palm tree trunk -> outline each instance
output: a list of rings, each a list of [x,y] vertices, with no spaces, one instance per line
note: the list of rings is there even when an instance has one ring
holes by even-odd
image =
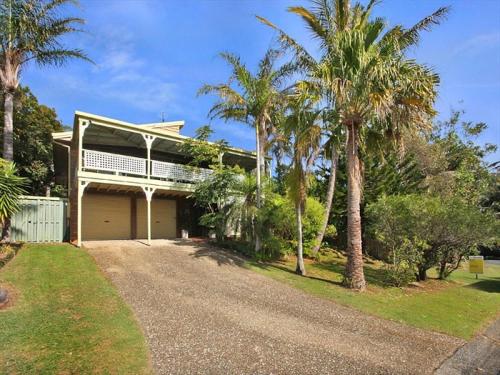
[[[326,198],[326,205],[322,223],[320,230],[317,235],[315,240],[315,244],[312,250],[313,254],[316,255],[320,249],[328,223],[335,190],[336,179],[336,175],[338,163],[338,154],[335,147],[332,146],[330,178],[329,179]]]
[[[267,176],[267,169],[268,171],[266,160],[266,148],[267,136],[265,126],[264,124],[261,124],[261,127],[259,131],[260,138],[259,142],[260,150],[260,156],[261,160],[260,164],[261,172],[261,178]]]
[[[303,259],[303,245],[302,222],[302,213],[301,204],[297,202],[296,207],[296,213],[297,235],[297,258],[296,273],[300,275],[305,276],[306,272]]]
[[[260,124],[258,121],[255,125],[256,133],[256,164],[257,162],[256,169],[256,206],[258,210],[261,206],[261,156],[260,137],[260,133],[259,128]],[[255,244],[255,254],[258,254],[261,250],[260,234],[256,224],[256,219],[254,216],[253,221],[253,226],[255,230],[254,234]]]
[[[3,141],[3,157],[5,160],[12,161],[14,156],[13,151],[13,121],[14,99],[14,95],[13,91],[8,89],[4,91],[4,118]],[[3,223],[2,228],[1,239],[1,243],[10,242],[11,222],[10,218],[6,218]]]
[[[4,95],[4,119],[3,142],[3,158],[9,161],[13,161],[13,121],[14,99],[14,93],[10,90],[5,90]]]
[[[347,209],[348,221],[347,225],[348,235],[347,253],[348,258],[344,282],[347,287],[360,291],[364,291],[366,287],[363,268],[362,245],[361,218],[360,211],[361,189],[361,184],[360,163],[358,151],[358,125],[352,122],[348,126],[347,162],[348,182],[348,205]]]
[[[1,238],[0,243],[10,243],[11,227],[11,220],[10,218],[6,218],[3,223],[2,227]]]

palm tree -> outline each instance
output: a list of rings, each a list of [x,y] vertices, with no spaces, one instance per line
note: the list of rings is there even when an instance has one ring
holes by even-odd
[[[83,19],[72,17],[58,17],[57,12],[58,8],[68,3],[75,3],[71,0],[52,0],[48,1],[36,0],[3,0],[0,5],[0,81],[4,94],[4,120],[3,143],[3,157],[7,160],[13,160],[13,117],[14,95],[15,91],[19,85],[21,68],[29,62],[33,61],[40,65],[60,65],[64,63],[70,58],[78,58],[89,60],[81,50],[65,48],[59,40],[62,36],[79,31],[75,26],[83,23]]]
[[[233,223],[232,227],[238,228],[241,234],[241,238],[246,241],[253,242],[257,232],[256,224],[254,219],[257,213],[256,200],[256,179],[254,174],[242,172],[239,177],[234,186],[235,200],[234,204],[232,208],[231,216]]]
[[[309,54],[288,35],[265,19],[261,20],[278,31],[280,39],[285,48],[292,49],[303,67],[313,67],[307,71],[308,79],[313,85],[327,90],[332,110],[336,111],[347,136],[346,150],[348,187],[348,244],[347,248],[348,260],[344,281],[346,286],[361,291],[365,289],[362,252],[360,206],[362,187],[362,164],[361,155],[369,151],[369,145],[379,145],[389,140],[397,140],[406,127],[416,131],[429,126],[429,118],[434,112],[432,108],[438,78],[430,69],[404,57],[407,47],[418,44],[420,32],[438,23],[446,14],[449,8],[441,8],[408,30],[398,25],[387,31],[384,19],[370,19],[371,12],[377,1],[371,0],[365,8],[359,4],[351,6],[349,0],[314,0],[312,8],[294,7],[288,9],[302,18],[313,35],[319,42],[323,53],[320,61],[313,65],[309,64]]]
[[[261,176],[265,175],[266,167],[265,158],[268,145],[269,129],[273,126],[272,121],[273,116],[283,96],[283,83],[294,71],[294,65],[286,64],[275,70],[276,61],[281,55],[280,51],[270,48],[259,63],[257,73],[253,75],[236,55],[228,53],[221,53],[221,57],[230,65],[232,71],[227,83],[215,85],[205,85],[199,89],[199,95],[216,94],[219,98],[208,114],[211,119],[220,118],[226,121],[233,120],[247,124],[255,129],[256,135],[256,147],[257,157],[256,180],[257,187],[256,200],[257,209],[261,206]],[[256,232],[255,241],[255,248],[256,252],[260,251],[260,235]]]
[[[300,275],[305,275],[306,271],[304,266],[303,255],[302,216],[304,212],[308,188],[311,169],[318,155],[321,148],[321,110],[316,110],[312,108],[312,101],[306,96],[300,95],[297,97],[293,98],[290,106],[291,112],[286,118],[283,125],[283,130],[285,135],[292,139],[292,163],[290,172],[288,176],[289,188],[289,193],[295,205],[297,233],[297,258],[296,273]]]

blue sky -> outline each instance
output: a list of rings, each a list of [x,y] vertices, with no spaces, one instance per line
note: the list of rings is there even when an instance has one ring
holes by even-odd
[[[192,135],[197,127],[208,123],[207,113],[215,98],[209,97],[197,97],[196,92],[203,83],[220,83],[228,78],[228,68],[218,56],[221,51],[237,53],[252,70],[276,35],[255,19],[255,15],[262,15],[280,26],[314,52],[317,48],[300,21],[286,11],[287,6],[301,4],[307,5],[307,1],[269,0],[81,0],[81,5],[71,12],[86,19],[86,33],[67,37],[65,43],[83,48],[96,64],[74,61],[61,68],[26,67],[22,76],[22,84],[30,86],[41,102],[55,109],[63,123],[71,126],[74,110],[80,110],[132,122],[142,123],[160,121],[162,111],[166,120],[186,120],[184,135]],[[479,141],[500,144],[500,0],[387,0],[377,7],[376,15],[384,16],[390,24],[400,23],[410,26],[442,5],[452,5],[452,11],[447,20],[431,32],[424,35],[420,45],[412,54],[420,61],[430,65],[442,76],[437,107],[441,118],[447,118],[452,107],[466,110],[466,119],[486,122],[489,128]],[[212,121],[216,138],[224,138],[237,147],[254,149],[253,131],[244,125]],[[500,151],[488,158],[492,161],[500,159]]]

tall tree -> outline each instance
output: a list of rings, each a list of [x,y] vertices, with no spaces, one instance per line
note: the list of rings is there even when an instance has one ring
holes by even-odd
[[[362,188],[362,155],[369,150],[368,146],[378,146],[386,141],[398,140],[406,127],[416,131],[429,126],[429,118],[434,112],[432,108],[438,77],[428,68],[405,57],[407,48],[418,43],[419,33],[438,23],[447,13],[448,8],[441,8],[409,29],[399,25],[387,30],[385,20],[380,18],[371,19],[371,12],[377,1],[371,0],[366,7],[358,3],[353,6],[346,0],[314,0],[312,8],[290,7],[290,11],[300,16],[319,43],[323,53],[320,63],[308,72],[312,82],[319,81],[319,86],[329,83],[330,93],[341,123],[347,134],[346,154],[347,158],[348,195],[347,202],[348,225],[347,264],[344,283],[349,287],[361,291],[366,287],[363,269],[360,205]],[[309,54],[293,39],[270,23],[263,21],[278,30],[280,39],[285,47],[293,49],[299,61],[307,61]]]
[[[295,205],[297,228],[297,258],[296,273],[302,275],[306,274],[303,258],[303,247],[302,218],[304,211],[308,188],[311,169],[319,153],[321,141],[321,111],[313,109],[310,100],[299,97],[293,99],[290,108],[291,112],[287,117],[284,123],[284,133],[292,139],[292,161],[291,170],[288,176],[289,186],[289,193],[293,200]]]
[[[275,68],[276,62],[282,53],[274,49],[269,49],[259,63],[257,72],[253,75],[236,55],[222,52],[221,56],[230,66],[232,71],[227,83],[215,85],[205,85],[199,89],[199,95],[214,94],[220,98],[208,113],[210,118],[220,118],[226,121],[232,120],[244,123],[254,127],[256,134],[256,143],[257,161],[256,176],[257,192],[256,201],[257,207],[261,207],[261,177],[265,175],[265,158],[268,145],[269,130],[272,125],[273,113],[277,110],[283,94],[283,85],[285,81],[294,71],[294,66],[290,64],[284,64],[279,68]],[[255,241],[255,248],[256,252],[260,251],[260,235],[256,232]]]
[[[28,87],[24,87],[20,86],[15,94],[14,119],[16,125],[14,129],[14,159],[20,176],[26,177],[28,181],[26,188],[28,194],[35,195],[45,195],[50,193],[53,182],[54,173],[53,166],[52,132],[63,131],[63,126],[57,118],[56,112],[52,109],[39,103],[37,99],[31,92]],[[0,129],[3,124],[3,112],[0,108]],[[4,97],[0,94],[0,98]]]
[[[60,40],[65,35],[79,31],[77,25],[85,23],[81,18],[71,17],[61,17],[57,14],[61,6],[76,2],[71,0],[3,0],[0,4],[0,82],[3,91],[4,107],[3,156],[5,160],[13,160],[14,156],[13,141],[13,129],[14,95],[20,81],[20,75],[22,67],[32,60],[40,65],[61,65],[71,58],[77,58],[89,60],[81,50],[64,47]]]

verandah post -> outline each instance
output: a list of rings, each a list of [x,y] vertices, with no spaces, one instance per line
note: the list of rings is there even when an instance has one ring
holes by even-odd
[[[143,187],[144,192],[146,196],[147,206],[147,230],[148,234],[147,243],[149,245],[151,245],[151,202],[153,194],[156,189],[151,187]]]
[[[78,176],[83,167],[83,138],[85,131],[88,127],[91,121],[79,119],[78,140],[78,169],[75,177],[77,180],[77,196],[78,200],[77,205],[77,246],[81,248],[82,236],[82,199],[86,186],[90,183],[87,181],[80,181]]]
[[[150,135],[146,134],[142,134],[144,139],[146,143],[147,153],[147,163],[146,168],[147,174],[147,178],[150,179],[151,173],[151,150],[152,144],[156,138],[155,136]]]

